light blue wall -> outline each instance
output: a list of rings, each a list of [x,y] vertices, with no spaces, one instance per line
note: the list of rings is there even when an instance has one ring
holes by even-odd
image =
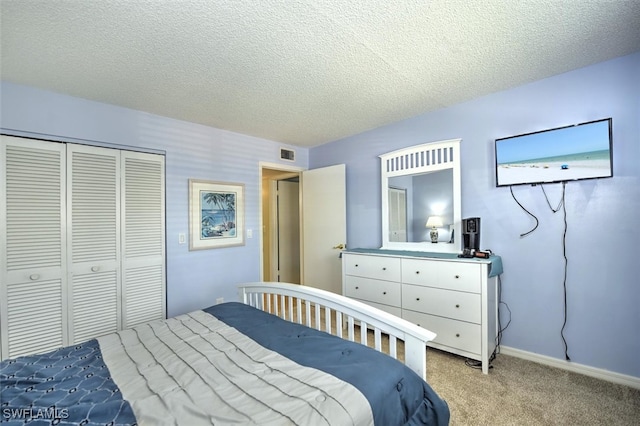
[[[113,106],[61,95],[36,89],[4,82],[1,86],[0,125],[3,133],[28,132],[32,137],[52,138],[71,141],[75,139],[91,141],[95,144],[108,144],[164,151],[166,155],[166,222],[167,244],[167,295],[169,316],[212,305],[219,296],[227,300],[237,300],[235,284],[260,280],[259,215],[259,162],[279,163],[279,147],[295,149],[297,161],[280,164],[306,168],[308,161],[308,150],[248,136]],[[189,233],[188,212],[188,178],[241,183],[245,185],[246,214],[245,221],[247,229],[253,229],[254,238],[245,240],[246,246],[196,251],[188,251],[188,244],[178,245],[178,233]]]
[[[560,332],[563,324],[563,212],[552,213],[540,187],[522,186],[513,188],[515,195],[540,221],[538,229],[524,238],[518,236],[533,227],[534,222],[512,199],[509,188],[495,188],[493,142],[497,138],[608,117],[613,117],[614,157],[614,178],[595,181],[569,182],[566,187],[567,233],[566,237],[568,318],[565,334],[572,362],[640,377],[640,267],[640,227],[637,223],[640,215],[640,52],[456,105],[311,149],[310,168],[340,163],[347,164],[348,247],[379,247],[381,243],[380,226],[380,167],[377,155],[416,144],[461,137],[462,185],[462,217],[481,216],[481,247],[490,249],[503,257],[505,271],[502,277],[502,299],[512,311],[511,322],[504,334],[502,345],[565,360]],[[560,201],[562,185],[544,185],[554,209]],[[508,312],[502,307],[501,318],[506,322]]]

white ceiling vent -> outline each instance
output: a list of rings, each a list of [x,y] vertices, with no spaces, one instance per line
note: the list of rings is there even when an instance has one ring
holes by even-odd
[[[280,158],[284,160],[291,161],[295,161],[295,151],[287,149],[281,148],[280,151]]]

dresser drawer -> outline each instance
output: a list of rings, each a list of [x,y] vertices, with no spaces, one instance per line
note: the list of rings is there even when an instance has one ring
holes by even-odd
[[[402,307],[406,309],[478,324],[481,324],[481,300],[479,294],[455,291],[436,288],[411,285],[403,285],[402,290]]]
[[[467,264],[455,262],[440,262],[438,272],[438,287],[447,289],[477,293],[481,292],[481,264]]]
[[[357,299],[367,301],[374,302],[390,306],[400,307],[401,297],[400,283],[353,276],[347,276],[345,286],[346,296]]]
[[[402,277],[403,283],[419,285],[476,293],[480,293],[481,271],[481,266],[479,265],[458,262],[436,261],[413,259],[402,259]]]
[[[380,256],[372,256],[345,254],[344,257],[346,275],[350,275],[389,281],[400,281],[401,277],[400,259],[396,258]]]
[[[403,318],[427,329],[437,334],[434,342],[442,345],[479,355],[481,352],[481,325],[425,314],[403,309],[402,314]]]
[[[438,270],[439,262],[419,259],[402,259],[402,279],[403,283],[431,286],[435,287],[438,283]]]

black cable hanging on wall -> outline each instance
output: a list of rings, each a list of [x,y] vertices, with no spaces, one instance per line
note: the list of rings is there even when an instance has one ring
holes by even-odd
[[[567,215],[565,201],[565,188],[566,182],[563,182],[562,202],[563,206],[564,234],[563,232],[563,254],[565,262],[564,267],[563,289],[564,291],[564,321],[563,326],[561,332],[562,337],[565,348],[565,359],[570,362],[571,360],[568,354],[568,348],[566,340],[564,336],[564,328],[566,327],[567,319],[567,280],[568,264],[568,260],[566,252],[566,238],[568,225],[567,222]]]
[[[513,192],[513,187],[509,186],[510,191],[512,197],[521,208],[535,220],[535,226],[530,230],[524,233],[520,233],[520,237],[523,237],[531,233],[536,230],[539,224],[539,222],[538,218],[526,209],[516,198]]]
[[[564,345],[565,359],[570,362],[571,360],[568,354],[568,345],[564,333],[567,323],[568,318],[567,309],[567,282],[568,262],[566,246],[566,239],[568,226],[565,199],[566,181],[562,181],[562,192],[561,199],[556,208],[554,209],[551,204],[542,183],[540,186],[550,209],[553,213],[557,213],[562,207],[563,213],[563,218],[564,226],[562,243],[563,249],[564,266],[563,277],[563,323],[560,334]],[[511,186],[510,189],[512,197],[520,207],[536,221],[535,226],[530,230],[519,235],[523,237],[531,233],[536,230],[539,224],[537,217],[530,212],[516,199]]]
[[[562,181],[562,194],[561,199],[558,205],[555,209],[551,206],[547,195],[542,185],[540,185],[548,205],[552,212],[555,213],[559,211],[562,206],[564,226],[562,244],[563,246],[564,270],[563,283],[564,309],[564,319],[561,331],[561,337],[564,345],[565,355],[565,359],[570,362],[571,360],[568,354],[568,345],[564,333],[567,323],[567,281],[568,261],[566,249],[566,238],[568,225],[567,220],[567,215],[565,201],[565,195],[566,181]]]

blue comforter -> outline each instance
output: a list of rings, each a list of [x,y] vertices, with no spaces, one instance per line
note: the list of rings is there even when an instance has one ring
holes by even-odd
[[[399,362],[385,355],[357,343],[347,341],[320,331],[289,322],[240,303],[225,303],[204,310],[267,348],[275,351],[300,364],[326,372],[355,386],[370,403],[375,423],[379,425],[423,424],[434,425],[447,425],[449,420],[449,410],[446,404],[419,376]],[[102,424],[125,425],[136,424],[135,416],[129,402],[124,399],[103,361],[98,341],[92,340],[82,344],[60,349],[46,354],[24,357],[2,362],[0,366],[2,413],[0,420],[22,425],[26,419],[31,425],[48,424]]]
[[[59,349],[45,354],[21,357],[0,363],[1,401],[2,414],[0,421],[15,425],[27,423],[31,425],[82,425],[128,425],[135,424],[135,417],[129,403],[123,399],[119,389],[110,377],[109,371],[102,359],[98,341],[94,339],[84,343]]]
[[[205,310],[247,335],[264,347],[279,352],[297,363],[322,370],[350,383],[360,390],[369,401],[373,411],[375,424],[380,425],[447,425],[449,420],[449,411],[446,404],[427,383],[405,365],[379,352],[358,343],[348,341],[302,325],[294,324],[244,305],[239,307],[232,303],[215,306]]]

